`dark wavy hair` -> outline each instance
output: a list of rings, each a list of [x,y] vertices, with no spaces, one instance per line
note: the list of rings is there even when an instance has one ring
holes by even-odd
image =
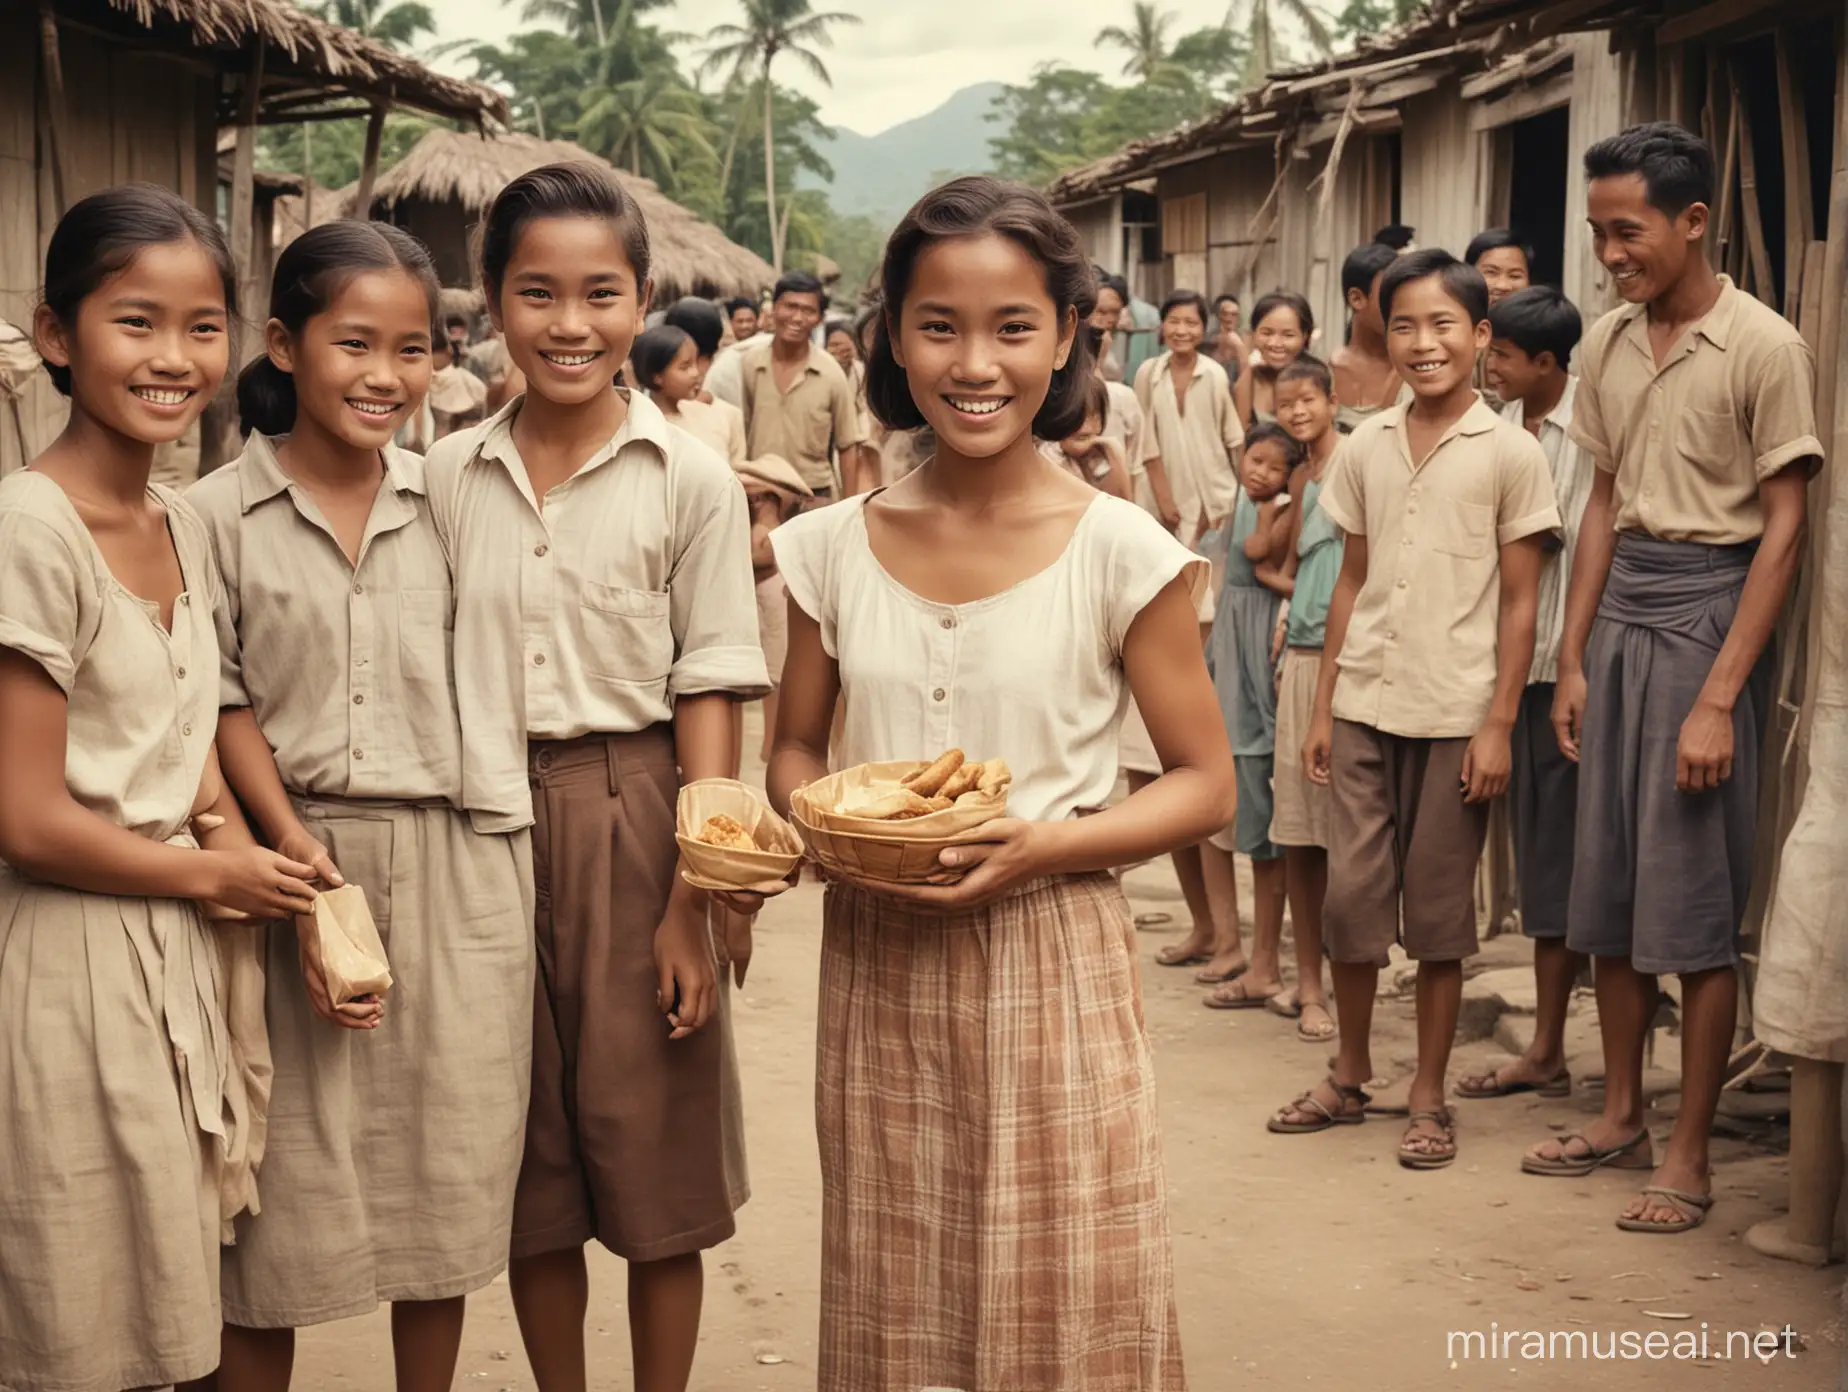
[[[686,331],[674,325],[664,323],[646,330],[636,337],[631,348],[630,359],[637,385],[650,392],[657,391],[661,377],[685,343],[694,341]]]
[[[1025,249],[1043,268],[1047,290],[1062,324],[1069,311],[1082,323],[1095,307],[1096,285],[1093,270],[1075,230],[1036,189],[981,174],[954,179],[924,195],[904,217],[888,239],[881,272],[881,291],[887,313],[879,318],[865,374],[868,408],[891,430],[912,430],[926,425],[905,373],[893,356],[891,338],[921,253],[939,242],[988,234],[1003,236]],[[1065,365],[1054,371],[1047,395],[1034,418],[1031,432],[1040,439],[1063,440],[1077,431],[1083,422],[1093,359],[1087,338],[1075,335]]]
[[[193,241],[211,258],[221,280],[229,329],[234,329],[238,311],[236,266],[220,229],[208,215],[168,190],[143,182],[112,187],[82,199],[65,212],[53,233],[46,251],[42,303],[68,332],[74,328],[81,303],[124,269],[147,247]],[[71,395],[70,368],[46,362],[43,366],[59,393]]]
[[[719,351],[725,328],[725,318],[712,302],[691,295],[680,299],[667,309],[662,322],[685,332],[695,343],[697,357],[711,359]]]
[[[1589,180],[1635,174],[1644,180],[1647,201],[1672,221],[1694,203],[1712,205],[1717,179],[1713,150],[1703,139],[1676,123],[1660,121],[1632,126],[1587,148],[1582,160]]]
[[[419,283],[427,295],[433,345],[447,342],[438,324],[440,286],[429,252],[419,239],[392,224],[341,219],[313,228],[288,244],[279,256],[272,279],[268,317],[280,322],[292,337],[298,336],[309,320],[327,311],[352,279],[368,271],[402,270]],[[276,365],[266,353],[258,356],[239,373],[236,390],[241,430],[269,435],[287,434],[295,427],[297,398],[293,376]]]
[[[1425,248],[1400,255],[1382,276],[1379,291],[1382,316],[1390,325],[1393,304],[1398,291],[1407,284],[1427,278],[1438,278],[1446,294],[1466,310],[1472,325],[1487,320],[1489,312],[1489,297],[1486,283],[1477,268],[1457,259],[1443,248]]]
[[[612,173],[585,162],[568,162],[536,168],[509,183],[496,198],[478,230],[478,261],[483,289],[490,303],[497,302],[505,274],[524,229],[533,221],[549,218],[585,217],[606,219],[614,226],[640,290],[651,274],[651,250],[648,226],[640,207]]]

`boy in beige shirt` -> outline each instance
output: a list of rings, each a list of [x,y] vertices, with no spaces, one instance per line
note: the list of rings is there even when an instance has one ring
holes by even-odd
[[[1333,1073],[1271,1118],[1271,1131],[1301,1135],[1364,1121],[1364,1084],[1373,1074],[1368,1041],[1378,974],[1396,940],[1417,964],[1418,1065],[1398,1160],[1409,1169],[1441,1169],[1457,1156],[1454,1121],[1444,1102],[1445,1074],[1461,1000],[1462,962],[1477,950],[1473,884],[1491,800],[1505,792],[1512,764],[1511,735],[1532,659],[1538,584],[1546,550],[1561,526],[1546,458],[1536,440],[1490,411],[1471,385],[1476,358],[1489,340],[1488,291],[1479,273],[1438,248],[1404,255],[1382,274],[1379,293],[1393,365],[1412,387],[1413,399],[1365,421],[1338,449],[1320,505],[1348,537],[1329,613],[1314,715],[1301,756],[1311,781],[1330,786],[1329,870],[1323,929],[1340,1012],[1340,1048]]]
[[[1578,1178],[1604,1165],[1643,1171],[1654,1163],[1641,1090],[1642,1055],[1661,973],[1681,977],[1683,1090],[1673,1134],[1651,1180],[1617,1219],[1625,1230],[1671,1234],[1699,1226],[1712,1202],[1707,1143],[1735,1025],[1738,932],[1749,895],[1764,722],[1773,698],[1769,644],[1801,555],[1808,481],[1822,460],[1813,414],[1814,360],[1794,326],[1711,270],[1704,248],[1716,164],[1705,142],[1673,123],[1650,123],[1594,145],[1584,156],[1594,243],[1626,304],[1598,321],[1584,343],[1571,434],[1597,464],[1569,587],[1552,721],[1563,751],[1579,762],[1579,821],[1568,915],[1567,946],[1593,957],[1607,1073],[1603,1113],[1580,1133],[1541,1143],[1522,1160],[1527,1173]]]

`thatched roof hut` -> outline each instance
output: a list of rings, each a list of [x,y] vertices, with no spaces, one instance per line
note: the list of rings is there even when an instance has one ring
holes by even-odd
[[[394,166],[380,174],[374,188],[370,215],[405,227],[429,244],[445,286],[472,283],[469,236],[500,190],[518,176],[549,163],[588,162],[609,169],[608,163],[574,143],[519,134],[476,135],[440,129],[429,132]],[[649,225],[657,303],[689,294],[709,296],[756,295],[776,279],[769,263],[663,195],[652,181],[616,169],[615,174],[641,207]]]

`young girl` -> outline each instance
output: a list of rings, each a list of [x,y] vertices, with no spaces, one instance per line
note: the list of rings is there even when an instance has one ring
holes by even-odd
[[[833,708],[846,695],[839,763],[911,758],[951,746],[1008,759],[1016,771],[1009,816],[943,857],[942,883],[914,888],[851,881],[827,890],[818,1051],[818,1117],[824,1184],[821,1392],[924,1387],[1138,1389],[1183,1388],[1151,1062],[1138,999],[1133,924],[1108,870],[1201,838],[1228,819],[1233,778],[1187,591],[1204,566],[1137,508],[1081,484],[1040,456],[1033,437],[1062,439],[1081,423],[1091,364],[1075,333],[1095,290],[1076,232],[1027,187],[970,176],[928,193],[891,234],[882,273],[887,310],[867,372],[871,407],[893,429],[934,428],[936,456],[894,487],[795,519],[772,538],[791,593],[791,638],[770,794],[785,809],[792,790],[826,774]],[[1123,804],[1103,811],[1116,776],[1115,732],[1132,686],[1171,773]]]
[[[206,927],[197,900],[263,919],[312,910],[315,867],[253,845],[202,852],[187,831],[218,723],[219,653],[210,615],[220,587],[204,528],[190,506],[149,479],[156,447],[180,439],[198,418],[226,375],[237,271],[212,219],[167,191],[136,184],[82,199],[63,216],[48,245],[43,298],[33,319],[37,351],[71,408],[67,427],[31,467],[0,481],[0,924],[0,1387],[122,1389],[204,1377],[219,1361],[220,1178],[229,1160],[253,1144],[251,1112],[222,1007],[218,935],[251,933],[249,926]]]
[[[1281,602],[1292,586],[1284,567],[1291,509],[1285,489],[1303,454],[1301,446],[1278,425],[1258,425],[1246,439],[1240,494],[1223,536],[1224,580],[1218,597],[1209,654],[1222,717],[1229,732],[1237,768],[1238,803],[1235,823],[1214,836],[1201,851],[1218,934],[1212,959],[1196,979],[1218,983],[1204,1004],[1221,1010],[1258,1007],[1282,990],[1279,956],[1285,901],[1283,853],[1270,840],[1276,707],[1272,638]],[[1254,948],[1248,959],[1241,949],[1233,852],[1250,857],[1254,884]]]
[[[1206,333],[1207,307],[1203,297],[1191,291],[1177,291],[1162,306],[1162,330],[1167,351],[1143,364],[1136,377],[1135,392],[1147,419],[1141,453],[1161,521],[1190,546],[1221,523],[1231,511],[1238,489],[1237,461],[1243,438],[1224,368],[1199,351]]]
[[[1314,331],[1314,317],[1306,298],[1294,292],[1278,290],[1261,297],[1254,308],[1252,320],[1252,341],[1257,359],[1250,372],[1242,374],[1236,383],[1235,394],[1239,420],[1248,426],[1275,421],[1274,389],[1277,372],[1307,349]]]
[[[727,403],[711,403],[700,400],[704,371],[694,339],[684,329],[663,323],[638,335],[631,350],[630,361],[636,381],[668,420],[715,450],[735,469],[743,464],[747,451],[743,414]]]
[[[348,880],[364,889],[395,975],[389,1006],[336,1004],[312,965],[314,921],[270,931],[267,998],[275,1076],[261,1218],[244,1221],[225,1259],[225,1355],[220,1392],[287,1388],[296,1328],[366,1312],[391,1301],[400,1388],[447,1388],[456,1361],[465,1297],[503,1270],[530,1074],[530,838],[524,833],[477,834],[462,806],[461,741],[448,636],[452,603],[448,565],[428,509],[421,460],[392,446],[393,430],[417,411],[430,384],[438,282],[424,246],[389,224],[340,221],[311,230],[285,248],[275,269],[264,354],[243,371],[237,391],[246,452],[188,494],[207,522],[226,589],[217,613],[225,676],[219,747],[229,783],[275,847],[306,861],[325,848]]]
[[[696,1346],[703,1280],[700,1252],[729,1238],[742,1194],[729,1180],[724,1151],[723,1038],[709,1029],[718,990],[704,896],[681,880],[673,829],[679,782],[731,774],[733,702],[768,690],[756,629],[746,494],[721,458],[673,428],[647,396],[613,388],[614,366],[627,359],[650,298],[648,226],[616,179],[583,163],[534,169],[505,187],[484,219],[480,270],[490,312],[529,390],[479,429],[441,441],[427,463],[431,503],[456,568],[455,654],[466,802],[501,827],[533,825],[539,965],[531,1107],[513,1220],[512,1298],[541,1392],[585,1386],[586,1241],[594,1238],[629,1261],[629,1303],[636,1388],[684,1389]],[[748,942],[730,948],[740,974]]]
[[[1131,481],[1120,445],[1109,433],[1110,399],[1108,384],[1094,374],[1086,385],[1084,418],[1076,432],[1057,443],[1047,442],[1040,447],[1053,462],[1088,484],[1113,497],[1131,500]],[[1089,331],[1088,324],[1080,332]]]

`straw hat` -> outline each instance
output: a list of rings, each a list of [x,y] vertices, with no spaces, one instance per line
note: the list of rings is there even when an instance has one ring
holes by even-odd
[[[807,498],[813,497],[813,491],[786,460],[776,454],[767,454],[760,458],[735,465],[735,471],[747,488],[754,487],[767,488],[788,496]]]

